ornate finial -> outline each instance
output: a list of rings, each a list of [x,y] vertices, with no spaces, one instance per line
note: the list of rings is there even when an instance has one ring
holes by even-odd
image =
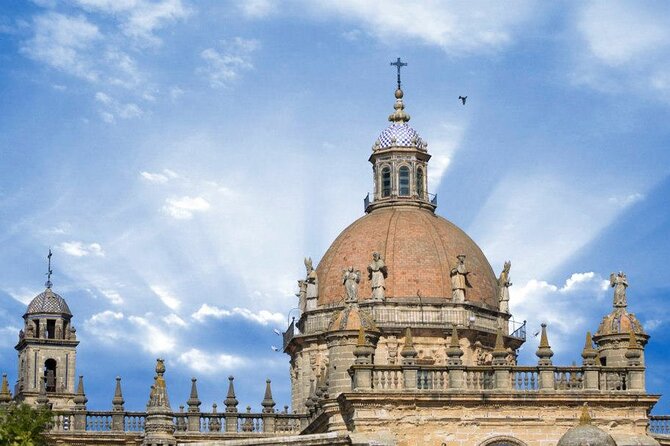
[[[155,369],[155,371],[158,376],[162,376],[165,373],[166,369],[164,363],[164,359],[158,358],[157,361]]]
[[[273,399],[272,395],[271,384],[271,380],[267,378],[266,383],[266,387],[265,391],[264,398],[261,404],[263,406],[262,413],[274,413],[274,407],[276,404]]]
[[[48,270],[46,274],[47,276],[47,280],[45,284],[46,288],[50,289],[52,287],[51,276],[53,272],[51,268],[51,262],[52,252],[50,248],[49,249],[47,258],[48,260]]]
[[[637,342],[637,338],[635,333],[632,327],[631,327],[629,335],[629,343],[625,356],[628,361],[628,366],[639,366],[640,364],[641,353]]]
[[[363,327],[362,324],[359,330],[357,342],[357,346],[362,347],[367,346],[367,343],[365,337],[365,332]]]
[[[40,381],[40,386],[38,396],[36,399],[36,403],[40,406],[45,407],[47,406],[49,400],[48,399],[46,391],[46,377],[43,377]]]
[[[116,411],[123,411],[124,400],[122,394],[121,383],[121,379],[118,375],[116,378],[116,383],[115,392],[114,396],[112,400],[113,410]]]
[[[12,396],[9,389],[7,378],[7,374],[3,372],[2,377],[2,382],[0,388],[0,406],[9,403],[11,400]]]
[[[547,324],[543,323],[541,324],[542,330],[540,344],[535,354],[541,359],[538,362],[539,365],[546,366],[552,365],[551,357],[553,356],[553,352],[548,342],[547,332],[546,330]]]
[[[504,345],[503,334],[502,329],[498,328],[496,335],[494,350],[492,352],[493,359],[492,364],[495,365],[506,365],[506,357],[508,353]]]
[[[83,377],[84,376],[80,375],[76,392],[75,397],[72,399],[75,404],[75,409],[84,409],[85,411],[86,406],[85,406],[88,400],[85,395],[84,388]]]
[[[201,401],[199,400],[197,388],[197,380],[194,376],[191,380],[192,382],[190,396],[187,402],[188,407],[189,405],[188,412],[199,412],[199,406],[201,405]]]
[[[587,366],[591,366],[595,365],[595,359],[598,355],[597,351],[593,348],[593,344],[592,337],[590,331],[587,330],[585,343],[584,348],[582,354],[583,361],[583,365]]]
[[[389,64],[392,66],[396,66],[397,70],[397,89],[401,91],[401,67],[409,65],[406,63],[401,61],[400,57],[398,57],[396,61]]]
[[[614,288],[613,305],[616,308],[625,308],[627,305],[626,289],[628,286],[627,278],[624,272],[620,271],[617,273],[610,273],[610,286]]]
[[[460,346],[457,329],[453,324],[452,329],[451,337],[448,349],[447,348],[448,365],[462,365],[461,357],[464,353]]]
[[[579,423],[580,425],[584,425],[591,424],[592,419],[589,412],[588,407],[588,403],[585,402],[582,407],[581,415],[580,416]]]
[[[226,405],[226,412],[231,413],[236,413],[237,411],[238,400],[236,398],[233,381],[234,381],[234,377],[232,375],[228,377],[229,381],[229,385],[226,398],[223,403]]]
[[[403,358],[403,365],[414,365],[416,360],[417,352],[413,344],[413,340],[411,330],[408,326],[405,333],[405,341],[402,349],[400,354]]]

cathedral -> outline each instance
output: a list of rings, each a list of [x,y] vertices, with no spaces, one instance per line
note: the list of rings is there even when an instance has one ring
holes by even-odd
[[[398,80],[390,123],[373,142],[370,159],[374,192],[365,198],[365,214],[342,231],[315,266],[311,258],[305,258],[305,276],[297,281],[299,314],[283,335],[283,350],[290,359],[291,408],[276,409],[269,380],[259,410],[238,407],[233,376],[229,378],[227,396],[220,407],[202,408],[195,377],[189,399],[177,409],[168,398],[169,372],[158,358],[145,412],[126,411],[119,377],[110,408],[88,408],[83,379],[76,369],[78,338],[72,321],[74,313],[48,280],[45,289],[28,304],[16,346],[18,375],[13,390],[3,374],[0,407],[17,402],[50,407],[55,414],[47,438],[54,445],[172,446],[177,444],[204,445],[592,446],[670,445],[670,417],[653,417],[649,413],[661,396],[647,393],[645,385],[645,347],[650,338],[629,307],[627,276],[622,271],[611,274],[612,308],[604,308],[602,323],[584,336],[581,365],[559,365],[552,363],[551,328],[543,324],[536,363],[519,365],[516,354],[526,339],[526,325],[515,323],[509,308],[510,261],[497,276],[483,252],[463,230],[436,214],[437,197],[429,192],[428,166],[431,156],[427,144],[410,124],[400,80],[401,59],[397,60]]]

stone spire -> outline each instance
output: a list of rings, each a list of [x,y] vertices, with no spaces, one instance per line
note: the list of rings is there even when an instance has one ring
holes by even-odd
[[[192,377],[191,380],[192,381],[190,395],[189,399],[187,401],[188,408],[188,412],[200,412],[199,406],[201,405],[201,401],[199,400],[197,388],[197,379],[194,377]]]
[[[508,353],[504,345],[503,334],[502,329],[498,327],[494,349],[492,352],[493,359],[492,361],[492,365],[505,365]]]
[[[451,339],[446,353],[447,355],[447,363],[451,366],[455,366],[462,365],[462,357],[464,353],[460,346],[457,329],[455,325],[452,328]]]
[[[262,413],[274,413],[274,407],[276,404],[273,399],[272,395],[271,384],[271,380],[267,378],[266,383],[266,387],[265,391],[264,398],[261,404],[263,406]]]
[[[405,334],[405,341],[402,349],[400,354],[403,358],[403,365],[414,365],[416,362],[417,351],[414,347],[413,342],[412,335],[410,327],[407,327]]]
[[[594,366],[598,353],[593,347],[593,343],[592,338],[590,331],[587,330],[585,343],[584,348],[581,355],[583,359],[583,366]]]
[[[2,377],[2,382],[0,386],[0,407],[4,406],[11,402],[12,396],[9,389],[7,378],[7,374],[3,372]]]
[[[541,327],[542,327],[540,343],[535,355],[539,358],[538,365],[544,366],[548,366],[552,365],[551,357],[553,356],[553,352],[549,344],[546,330],[547,324],[543,323],[542,322]]]
[[[124,411],[124,404],[125,402],[123,398],[121,384],[121,379],[118,375],[116,378],[116,384],[114,396],[112,400],[113,411],[120,412]]]
[[[86,404],[88,401],[87,397],[85,396],[83,380],[83,376],[80,374],[75,396],[73,400],[75,404],[75,410],[86,410]]]
[[[224,403],[226,407],[225,411],[228,413],[235,413],[239,411],[237,409],[238,401],[236,398],[233,381],[234,381],[234,377],[232,375],[228,377],[229,383],[227,394]]]
[[[177,444],[174,435],[175,428],[173,418],[173,413],[169,401],[164,374],[166,370],[163,359],[157,359],[157,363],[155,368],[156,374],[154,378],[154,384],[151,389],[149,400],[147,406],[147,412],[145,424],[145,436],[143,442],[143,446],[173,446]]]

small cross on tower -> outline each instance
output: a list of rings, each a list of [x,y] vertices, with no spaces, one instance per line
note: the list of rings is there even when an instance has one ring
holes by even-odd
[[[401,67],[405,66],[409,65],[408,64],[401,61],[400,57],[398,57],[396,61],[389,64],[392,66],[396,66],[397,68],[397,88],[401,90],[401,79],[400,75]]]

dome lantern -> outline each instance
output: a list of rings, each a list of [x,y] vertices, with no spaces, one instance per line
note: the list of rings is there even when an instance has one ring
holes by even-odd
[[[369,159],[373,166],[373,172],[374,192],[372,197],[366,198],[365,205],[366,212],[370,212],[378,208],[390,206],[409,205],[428,208],[433,211],[436,207],[436,199],[427,192],[427,166],[430,156],[427,151],[427,145],[418,134],[408,123],[410,116],[405,110],[405,106],[403,101],[404,93],[401,87],[400,76],[400,67],[408,65],[399,59],[391,64],[398,68],[398,80],[395,95],[394,111],[387,117],[391,124],[382,131],[372,147],[372,154]]]

